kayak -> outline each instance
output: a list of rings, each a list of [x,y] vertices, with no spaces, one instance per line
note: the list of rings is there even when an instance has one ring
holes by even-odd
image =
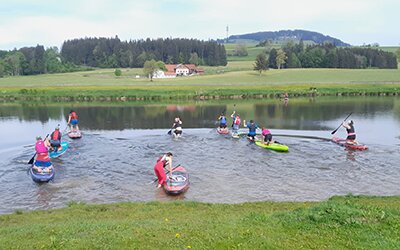
[[[166,183],[163,186],[164,191],[168,194],[172,195],[176,195],[180,194],[184,192],[188,189],[190,184],[189,181],[189,175],[186,170],[183,166],[178,166],[173,170],[172,174],[172,178],[167,177]]]
[[[77,130],[73,131],[69,131],[68,133],[68,137],[72,139],[77,139],[82,137],[82,135],[80,131],[81,130]]]
[[[337,137],[333,137],[331,141],[341,146],[343,146],[349,149],[360,150],[366,150],[369,148],[365,145],[359,144],[350,144],[346,142],[346,139],[339,138]]]
[[[49,154],[50,157],[53,158],[59,157],[61,155],[65,153],[69,146],[68,142],[63,142],[61,143],[62,149],[57,151],[58,152],[52,151],[50,151]]]
[[[31,176],[31,177],[33,181],[38,182],[48,182],[54,178],[55,172],[54,167],[51,172],[44,171],[47,168],[39,168],[43,171],[40,172],[38,172],[35,170],[33,168],[34,165],[33,164],[29,171]]]
[[[283,144],[277,143],[273,143],[268,145],[263,142],[259,140],[255,141],[255,143],[256,145],[263,148],[272,150],[280,152],[288,152],[289,148],[288,146]]]
[[[222,134],[229,134],[229,129],[227,128],[223,128],[217,127],[217,133]]]

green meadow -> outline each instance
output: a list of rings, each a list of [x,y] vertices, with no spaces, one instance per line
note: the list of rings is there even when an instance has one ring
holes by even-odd
[[[103,205],[88,205],[74,202],[70,202],[66,208],[42,211],[33,211],[29,212],[17,211],[13,214],[0,215],[0,248],[5,249],[397,249],[400,245],[400,197],[363,197],[351,196],[333,197],[327,201],[317,202],[258,202],[235,204],[213,204],[194,202],[175,202],[123,203]]]

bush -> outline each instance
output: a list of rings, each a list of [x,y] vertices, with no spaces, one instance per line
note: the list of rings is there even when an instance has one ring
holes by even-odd
[[[119,69],[115,69],[114,74],[116,75],[114,76],[118,76],[117,77],[122,75],[122,71]]]

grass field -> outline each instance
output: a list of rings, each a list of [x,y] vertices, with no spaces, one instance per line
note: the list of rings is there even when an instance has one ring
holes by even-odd
[[[397,249],[400,244],[400,197],[363,197],[348,196],[344,197],[334,197],[324,202],[260,202],[237,204],[209,204],[193,202],[174,202],[126,203],[103,205],[87,205],[71,202],[67,208],[54,210],[27,212],[17,211],[13,214],[0,216],[0,248],[5,249]]]
[[[146,78],[137,79],[138,69],[124,69],[122,77],[115,77],[112,69],[101,69],[93,71],[62,74],[51,74],[32,76],[25,76],[5,78],[0,79],[0,97],[7,99],[51,98],[56,97],[89,98],[97,99],[101,98],[132,97],[127,99],[184,99],[198,98],[202,96],[223,97],[248,97],[278,95],[287,92],[291,95],[306,95],[310,94],[317,95],[354,94],[365,94],[376,93],[395,94],[400,93],[400,70],[389,70],[369,69],[357,70],[335,69],[299,69],[269,70],[261,75],[248,69],[251,65],[247,62],[232,62],[226,67],[221,67],[217,73],[193,77],[181,77],[173,79],[155,79],[152,83]]]

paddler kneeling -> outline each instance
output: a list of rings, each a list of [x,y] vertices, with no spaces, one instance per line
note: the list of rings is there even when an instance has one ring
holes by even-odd
[[[355,145],[358,144],[355,139],[356,139],[356,135],[354,126],[354,122],[351,120],[347,122],[345,120],[342,125],[345,129],[346,127],[347,134],[346,143]]]
[[[169,173],[169,177],[173,176],[172,175],[172,164],[173,154],[170,152],[169,152],[164,155],[158,158],[156,165],[154,166],[154,170],[156,175],[158,179],[158,183],[157,188],[163,187],[161,186],[166,183],[166,179],[167,177],[165,171],[164,173],[164,169],[168,164],[169,170],[167,173]]]
[[[262,136],[264,144],[269,145],[274,143],[274,141],[272,139],[272,135],[271,133],[267,128],[263,127],[262,130]]]

